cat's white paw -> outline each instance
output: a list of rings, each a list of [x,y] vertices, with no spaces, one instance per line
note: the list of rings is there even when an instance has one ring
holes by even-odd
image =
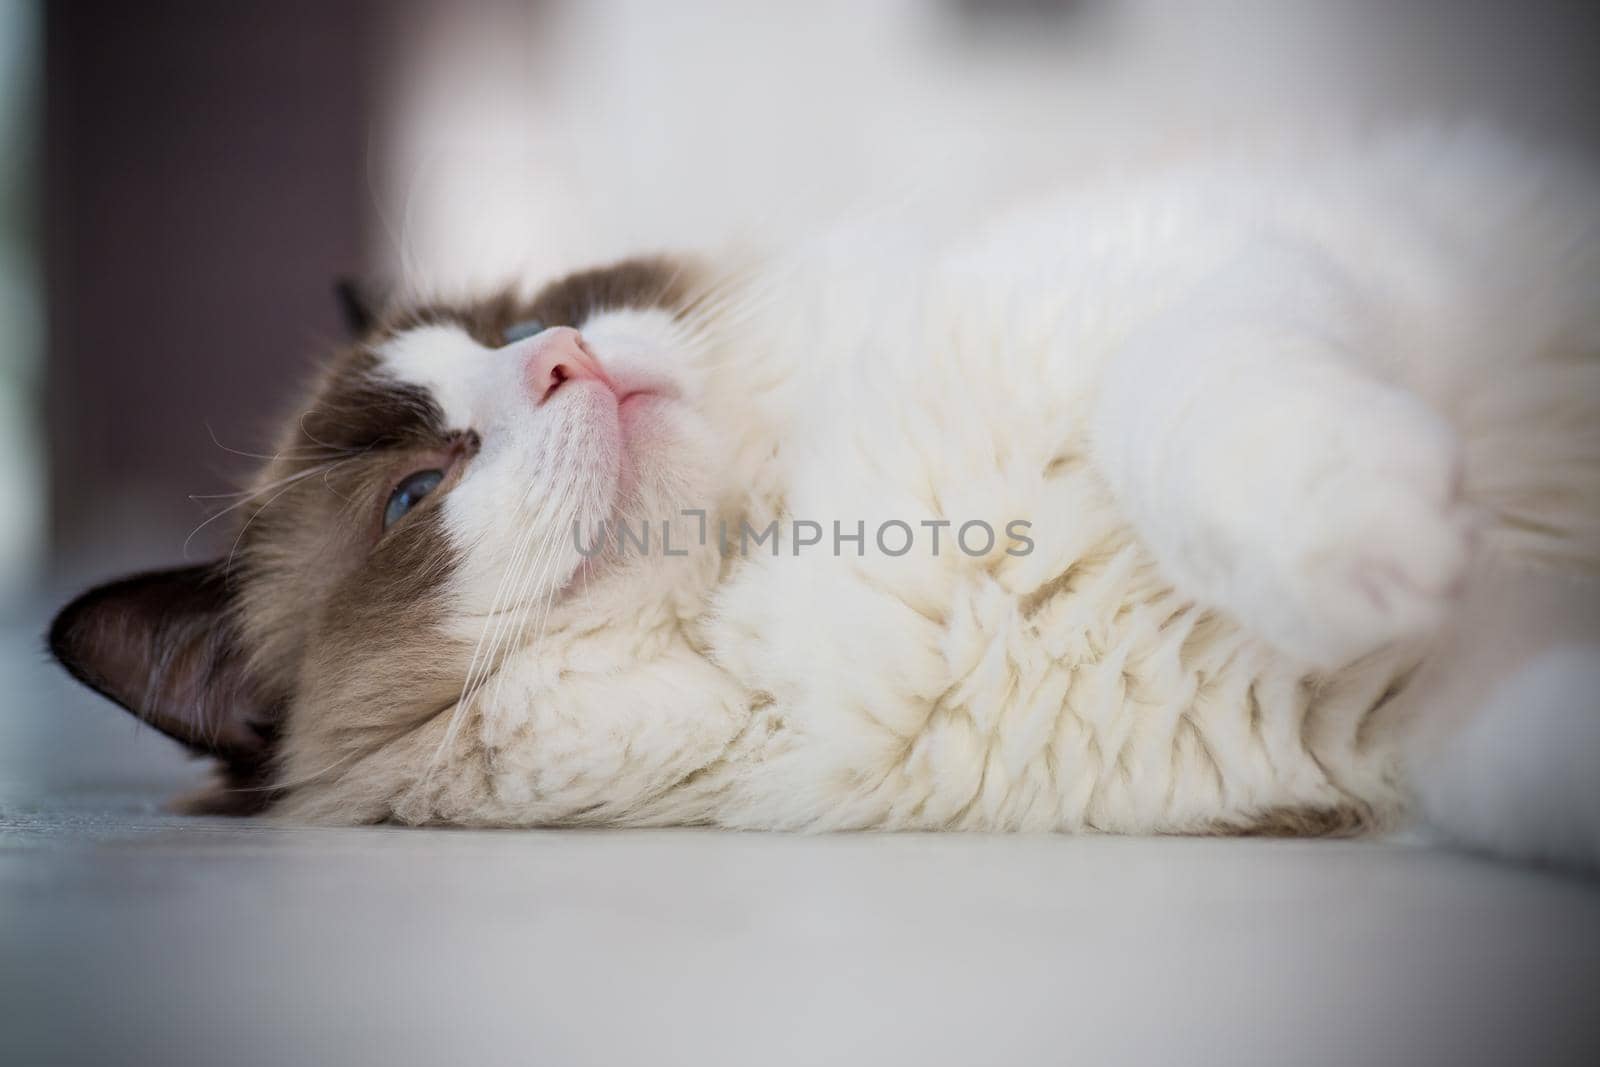
[[[1460,447],[1451,429],[1408,394],[1362,381],[1323,395],[1297,390],[1275,398],[1273,407],[1227,431],[1232,472],[1212,472],[1233,482],[1231,493],[1224,494],[1226,537],[1244,548],[1233,601],[1241,620],[1271,642],[1305,662],[1324,667],[1338,666],[1392,641],[1425,634],[1444,620],[1458,592],[1469,555],[1470,523],[1459,499]]]
[[[1373,472],[1370,480],[1329,491],[1300,517],[1310,521],[1280,560],[1286,591],[1299,618],[1288,621],[1278,638],[1283,645],[1309,661],[1334,667],[1388,642],[1427,633],[1443,621],[1459,589],[1468,556],[1468,526],[1461,511],[1448,496],[1441,500],[1425,488]]]

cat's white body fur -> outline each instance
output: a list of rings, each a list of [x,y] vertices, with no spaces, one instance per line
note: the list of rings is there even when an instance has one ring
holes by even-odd
[[[460,636],[492,650],[497,669],[467,705],[325,790],[290,796],[288,813],[326,817],[388,808],[401,818],[506,824],[703,822],[749,828],[979,828],[1153,832],[1239,828],[1320,813],[1366,825],[1392,824],[1416,792],[1437,799],[1507,776],[1565,781],[1559,812],[1534,803],[1450,825],[1465,838],[1583,859],[1600,856],[1599,708],[1583,653],[1554,653],[1529,667],[1530,727],[1573,740],[1498,761],[1495,736],[1519,729],[1514,670],[1480,709],[1498,720],[1410,762],[1404,742],[1431,696],[1406,683],[1448,627],[1461,586],[1479,566],[1534,567],[1575,580],[1600,566],[1600,216],[1583,183],[1483,138],[1408,133],[1322,153],[1256,155],[1090,182],[978,232],[947,239],[878,219],[759,265],[699,320],[623,310],[584,325],[586,341],[609,367],[670,378],[681,394],[642,413],[627,457],[553,455],[491,354],[445,326],[394,340],[384,354],[394,375],[430,388],[452,424],[489,426],[479,465],[443,504],[462,564],[452,581]],[[675,555],[625,553],[586,568],[567,527],[603,519],[673,523]],[[972,556],[951,543],[971,519],[1001,533],[992,551]],[[485,612],[509,600],[532,624],[486,635]],[[891,520],[912,529],[912,550],[889,556],[874,535]],[[738,522],[759,530],[778,518],[781,540],[739,552]],[[1033,551],[1008,555],[1005,529],[1024,519]],[[818,523],[822,542],[795,548],[795,521]],[[315,754],[289,751],[289,771],[315,772]],[[717,552],[717,521],[731,523],[732,556]]]

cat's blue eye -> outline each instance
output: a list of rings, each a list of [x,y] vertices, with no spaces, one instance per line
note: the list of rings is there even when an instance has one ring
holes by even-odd
[[[507,345],[545,331],[546,327],[542,321],[537,319],[529,319],[517,323],[507,328],[504,332],[504,341]]]
[[[384,529],[388,528],[410,511],[420,500],[439,485],[444,476],[444,472],[435,468],[414,473],[405,478],[395,489],[388,500],[384,514]]]

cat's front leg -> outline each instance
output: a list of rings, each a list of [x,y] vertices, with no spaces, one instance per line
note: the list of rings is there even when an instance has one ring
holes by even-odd
[[[1203,320],[1198,333],[1180,312],[1138,338],[1106,372],[1096,401],[1093,432],[1097,460],[1137,531],[1177,586],[1202,603],[1221,609],[1276,646],[1311,665],[1333,668],[1393,640],[1425,634],[1445,617],[1468,560],[1469,524],[1459,497],[1461,449],[1453,430],[1419,398],[1368,376],[1335,340],[1308,328],[1305,316],[1256,316],[1248,303]]]

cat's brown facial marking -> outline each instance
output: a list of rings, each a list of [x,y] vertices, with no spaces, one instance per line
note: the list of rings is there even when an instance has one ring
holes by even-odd
[[[411,331],[437,326],[458,330],[483,350],[499,350],[514,330],[583,325],[601,310],[657,308],[680,314],[694,302],[694,273],[678,260],[637,259],[568,276],[523,299],[508,291],[481,300],[383,309],[361,306],[351,290],[345,300],[360,333],[355,343],[337,353],[287,420],[272,458],[258,471],[235,515],[236,549],[223,561],[142,575],[94,588],[63,609],[50,631],[50,650],[74,676],[202,755],[216,757],[223,772],[215,789],[188,801],[190,811],[258,811],[295,784],[276,773],[289,749],[314,751],[334,769],[395,741],[452,706],[460,697],[471,644],[463,640],[450,590],[460,562],[460,535],[451,536],[443,504],[469,474],[484,444],[485,428],[453,420],[430,389],[396,374],[381,353]],[[395,517],[395,494],[406,485],[428,485],[427,491]]]
[[[598,311],[660,308],[679,315],[692,309],[704,287],[703,272],[689,261],[664,256],[632,258],[606,267],[580,271],[546,285],[530,299],[519,297],[514,290],[506,290],[485,299],[466,302],[433,302],[366,314],[372,325],[367,340],[375,342],[421,326],[443,323],[458,325],[477,342],[488,347],[500,347],[509,328],[533,321],[547,327],[560,326],[580,327]]]

